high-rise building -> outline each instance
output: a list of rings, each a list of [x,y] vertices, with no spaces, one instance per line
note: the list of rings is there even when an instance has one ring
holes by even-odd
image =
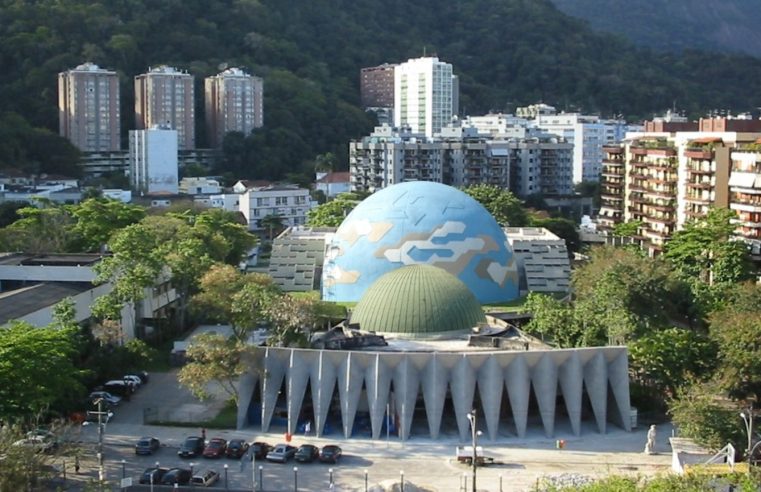
[[[624,144],[605,146],[601,186],[601,208],[597,227],[603,231],[611,231],[617,224],[636,221],[641,224],[635,238],[652,255],[659,254],[670,237],[687,222],[705,217],[711,207],[730,208],[738,213],[738,225],[737,236],[747,242],[756,256],[761,255],[761,201],[754,198],[761,195],[761,169],[757,142],[761,135],[761,120],[726,118],[709,118],[696,122],[674,121],[645,122],[645,131],[628,133]]]
[[[68,139],[83,152],[107,152],[120,150],[120,114],[119,81],[116,72],[103,69],[92,63],[85,63],[70,70],[59,73],[58,80],[59,110],[59,125],[60,135]]]
[[[458,99],[453,93],[453,87],[456,85],[452,71],[452,65],[441,61],[435,57],[424,57],[410,60],[395,67],[394,76],[394,126],[399,127],[405,127],[410,128],[412,132],[431,137],[443,127],[450,123],[455,112],[455,104]]]
[[[250,75],[237,68],[230,68],[217,75],[205,79],[205,100],[207,137],[211,147],[221,147],[225,133],[235,131],[248,135],[252,130],[263,126],[263,82],[261,78]]]
[[[385,63],[379,66],[362,68],[360,74],[360,84],[361,104],[364,109],[389,108],[394,108],[394,73],[396,65]]]
[[[130,180],[133,189],[140,194],[152,194],[161,193],[178,194],[178,131],[165,126],[156,126],[149,129],[129,131]]]
[[[166,126],[177,131],[178,135],[178,149],[195,149],[194,87],[193,77],[186,72],[182,72],[172,67],[162,66],[151,68],[147,73],[135,76],[135,102],[136,128],[140,130],[151,128],[158,125]]]

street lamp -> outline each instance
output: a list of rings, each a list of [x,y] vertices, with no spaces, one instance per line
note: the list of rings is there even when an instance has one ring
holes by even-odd
[[[293,466],[294,478],[294,492],[297,492],[298,490],[298,477],[297,475],[298,471],[298,467]]]
[[[473,492],[476,492],[477,488],[476,481],[477,483],[476,472],[478,458],[477,453],[477,437],[481,435],[482,433],[476,430],[476,413],[475,409],[466,415],[471,427],[472,441],[472,488]]]
[[[263,466],[260,465],[259,468],[259,480],[260,490],[262,491],[264,490],[263,475]]]
[[[123,479],[126,478],[126,460],[124,459],[121,460],[122,468],[122,477]]]
[[[748,471],[750,474],[750,467],[751,459],[753,448],[752,442],[753,426],[753,420],[754,416],[753,411],[753,407],[752,402],[748,409],[747,416],[745,412],[741,412],[740,415],[745,425],[747,437],[746,459],[748,463]]]
[[[223,469],[224,467],[225,481],[225,490],[228,490],[228,464],[224,464]]]
[[[190,469],[190,486],[193,487],[193,475],[194,465],[196,465],[192,462],[189,463]]]
[[[331,489],[333,486],[333,469],[331,468],[329,468],[329,485]]]
[[[401,480],[400,485],[400,492],[404,492],[404,470],[400,471],[400,476]]]
[[[368,471],[366,468],[364,471],[364,472],[365,492],[368,492]]]

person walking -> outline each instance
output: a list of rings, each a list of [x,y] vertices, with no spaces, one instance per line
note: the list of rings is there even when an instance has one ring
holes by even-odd
[[[308,420],[305,424],[305,428],[304,426],[305,432],[305,437],[308,436],[311,431],[311,420]]]
[[[74,462],[74,464],[75,474],[79,474],[80,470],[80,464],[78,455],[75,455]]]

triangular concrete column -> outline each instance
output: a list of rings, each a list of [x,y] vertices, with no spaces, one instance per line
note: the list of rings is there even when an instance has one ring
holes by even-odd
[[[482,409],[485,419],[489,438],[493,441],[497,439],[499,428],[499,419],[502,396],[503,375],[502,370],[496,356],[492,354],[486,360],[479,372],[478,383],[478,387]]]
[[[607,395],[607,366],[605,358],[601,352],[595,351],[584,367],[584,381],[586,389],[598,427],[599,432],[603,434],[606,432],[606,417]]]
[[[574,435],[579,436],[581,432],[581,416],[583,381],[583,372],[580,358],[577,353],[573,352],[563,365],[560,367],[559,374],[560,385],[571,426]]]
[[[318,356],[312,361],[310,374],[313,408],[315,419],[315,432],[318,437],[323,436],[326,419],[329,413],[336,380],[336,365],[339,364],[342,357],[337,357],[338,354],[331,351],[320,350]]]
[[[338,370],[337,379],[339,386],[339,394],[341,402],[341,409],[344,437],[349,438],[352,432],[353,424],[364,379],[364,374],[365,368],[362,364],[362,359],[357,352],[353,352],[349,351],[344,354],[344,359]]]
[[[530,387],[530,377],[528,365],[524,354],[518,354],[505,370],[505,381],[512,412],[516,428],[516,432],[519,437],[525,437],[527,424]]]
[[[256,369],[251,369],[240,376],[237,384],[238,390],[238,404],[236,422],[236,429],[242,429],[245,425],[248,417],[247,413],[259,378],[259,371]]]
[[[291,435],[297,433],[298,420],[301,410],[303,399],[309,378],[312,362],[316,357],[316,352],[309,350],[299,350],[291,349],[287,374],[287,391],[288,431]]]
[[[367,391],[368,405],[369,406],[373,439],[378,439],[381,433],[386,407],[388,402],[392,372],[389,366],[386,358],[381,358],[380,354],[376,353],[372,358],[366,371],[365,382]]]
[[[628,365],[628,357],[627,352],[624,348],[612,361],[608,363],[608,377],[617,407],[614,415],[618,416],[616,422],[627,431],[631,431],[630,403]]]
[[[449,378],[448,370],[443,365],[439,359],[438,355],[435,351],[429,358],[428,362],[422,373],[422,385],[430,436],[432,439],[436,439],[439,433],[443,409]]]
[[[265,349],[264,362],[264,370],[262,388],[262,431],[268,433],[271,421],[282,385],[288,362],[288,356],[290,355],[287,350],[269,347]]]
[[[397,410],[399,417],[398,425],[400,438],[404,441],[409,438],[413,414],[417,398],[419,387],[419,371],[409,354],[405,354],[394,372],[394,380],[393,378],[394,389],[397,396]]]
[[[546,437],[554,437],[555,416],[557,385],[557,367],[550,354],[544,354],[532,369],[532,381],[540,412]]]
[[[476,384],[476,368],[472,365],[477,363],[479,368],[483,362],[483,358],[470,357],[462,354],[452,370],[452,376],[450,381],[451,395],[452,400],[455,411],[459,435],[462,441],[468,440],[470,435],[469,422],[466,415],[473,409],[473,400]]]

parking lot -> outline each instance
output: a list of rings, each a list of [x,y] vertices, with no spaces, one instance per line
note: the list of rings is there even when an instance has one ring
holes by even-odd
[[[392,436],[388,441],[357,438],[346,440],[336,434],[325,438],[300,435],[293,436],[293,445],[309,443],[322,447],[327,444],[339,444],[345,453],[338,464],[297,463],[292,460],[285,464],[243,461],[231,459],[178,458],[177,451],[185,437],[202,433],[199,427],[145,426],[142,422],[144,409],[158,405],[170,407],[181,413],[215,415],[221,405],[218,401],[201,403],[176,383],[176,372],[152,374],[150,383],[136,393],[130,401],[119,405],[114,420],[106,426],[104,440],[104,459],[108,483],[118,484],[123,474],[136,482],[143,471],[159,462],[161,467],[209,468],[221,473],[216,488],[225,490],[225,464],[228,489],[252,490],[255,479],[258,491],[330,491],[331,468],[335,490],[364,490],[366,470],[369,488],[378,483],[404,480],[442,492],[463,490],[464,480],[470,485],[470,468],[455,461],[455,447],[461,442],[453,436],[434,441],[423,437],[401,442]],[[611,425],[607,434],[601,435],[590,425],[584,427],[580,437],[573,436],[568,429],[559,426],[556,438],[547,438],[538,430],[524,438],[482,443],[486,454],[494,458],[494,464],[478,469],[478,489],[491,491],[529,490],[542,476],[573,473],[595,476],[611,473],[630,473],[646,475],[668,470],[671,459],[668,445],[669,427],[658,428],[657,455],[649,456],[642,453],[646,439],[644,426],[629,434]],[[97,426],[86,426],[81,429],[80,439],[87,445],[88,454],[81,462],[81,474],[68,476],[69,490],[77,490],[77,485],[97,477],[96,445],[97,441]],[[206,434],[207,440],[217,436],[225,439],[242,438],[249,442],[264,441],[274,445],[285,441],[282,433],[260,433],[256,429],[238,430],[233,429],[217,430],[208,429]],[[152,456],[135,456],[134,443],[142,436],[156,436],[163,445]],[[556,439],[565,439],[565,449],[556,449]]]

